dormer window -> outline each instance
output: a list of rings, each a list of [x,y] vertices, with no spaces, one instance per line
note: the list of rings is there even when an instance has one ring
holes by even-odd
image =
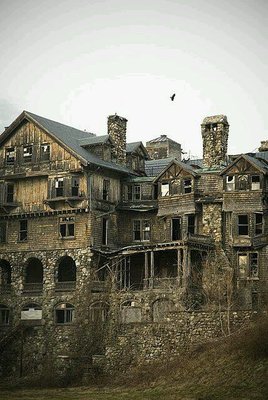
[[[40,154],[40,160],[43,161],[49,161],[50,159],[50,145],[48,144],[43,144],[41,145]]]
[[[28,145],[23,147],[23,161],[26,162],[31,162],[32,160],[33,151],[33,147],[32,145]]]
[[[226,190],[229,191],[234,191],[235,189],[235,176],[227,176],[226,179]]]
[[[260,176],[258,175],[253,175],[251,178],[251,189],[254,190],[259,190],[261,189],[260,182]]]
[[[6,165],[14,165],[15,161],[15,147],[10,147],[6,149],[5,159],[6,161]]]
[[[183,182],[183,193],[188,194],[186,193],[191,193],[192,191],[192,180],[190,179],[184,179]]]

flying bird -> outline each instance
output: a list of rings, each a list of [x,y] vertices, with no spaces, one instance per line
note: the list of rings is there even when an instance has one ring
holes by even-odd
[[[175,101],[174,100],[176,94],[175,93],[170,97],[171,101]]]

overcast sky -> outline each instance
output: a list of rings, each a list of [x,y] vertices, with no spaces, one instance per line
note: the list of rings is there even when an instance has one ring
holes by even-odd
[[[252,151],[258,147],[261,140],[268,139],[268,120],[267,99],[268,75],[268,0],[262,0],[40,0],[0,0],[0,24],[1,28],[0,45],[0,131],[10,124],[22,111],[26,110],[63,123],[99,134],[106,134],[107,116],[116,113],[128,119],[128,142],[141,140],[145,142],[163,133],[181,143],[185,151],[191,151],[191,155],[202,155],[200,124],[206,115],[226,114],[230,125],[229,153]],[[173,93],[177,93],[174,102],[169,99]]]

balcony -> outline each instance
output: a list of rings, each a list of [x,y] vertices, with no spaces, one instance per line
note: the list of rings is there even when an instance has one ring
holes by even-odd
[[[55,291],[74,291],[76,288],[76,281],[66,281],[64,282],[56,282],[55,289]]]
[[[127,210],[125,211],[132,210],[145,211],[156,210],[158,206],[158,201],[153,199],[148,199],[150,200],[143,200],[127,201],[121,202],[117,207],[117,209],[122,210]]]

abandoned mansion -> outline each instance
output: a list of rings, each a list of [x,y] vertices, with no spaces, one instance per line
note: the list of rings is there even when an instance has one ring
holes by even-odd
[[[189,334],[192,342],[219,334],[216,313],[231,317],[231,322],[225,319],[225,327],[241,323],[252,313],[264,309],[267,303],[268,265],[268,141],[263,141],[258,152],[234,155],[228,155],[229,124],[225,115],[205,117],[201,124],[201,133],[203,141],[203,158],[197,160],[183,159],[181,145],[163,135],[144,144],[126,142],[127,120],[115,114],[108,117],[107,135],[101,136],[74,128],[25,111],[0,135],[0,375],[25,374],[43,370],[45,364],[53,363],[61,370],[83,360],[88,363],[98,356],[107,365],[117,365],[127,353],[137,358],[149,359],[175,352]]]

